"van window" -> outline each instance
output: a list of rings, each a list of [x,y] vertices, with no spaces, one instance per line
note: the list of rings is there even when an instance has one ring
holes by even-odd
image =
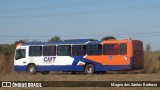
[[[70,56],[71,54],[71,45],[59,45],[57,49],[57,55],[60,56]]]
[[[16,54],[15,58],[16,60],[21,59],[26,57],[26,50],[24,49],[18,49],[16,50]]]
[[[118,55],[119,53],[119,44],[105,44],[103,48],[103,54],[106,55]]]
[[[43,46],[43,56],[56,56],[56,46]]]
[[[29,49],[29,56],[42,56],[42,46],[30,46]]]
[[[87,54],[90,55],[101,55],[102,53],[102,45],[100,44],[91,44],[87,45]]]
[[[122,55],[126,55],[127,53],[127,44],[125,43],[121,43],[120,46],[120,54]]]
[[[72,48],[72,55],[75,56],[82,56],[86,55],[86,45],[73,45]]]

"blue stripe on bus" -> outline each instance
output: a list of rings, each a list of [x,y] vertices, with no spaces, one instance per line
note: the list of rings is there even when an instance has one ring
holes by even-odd
[[[85,63],[91,63],[95,65],[95,66],[99,65],[103,65],[102,64],[91,60],[89,60],[85,58],[82,57],[84,56],[72,56],[72,58],[74,58],[73,64],[71,65],[76,66],[78,65],[76,64],[80,61],[81,61]]]
[[[37,71],[84,71],[84,67],[86,66],[77,66],[77,64],[80,60],[81,61],[85,63],[90,63],[94,64],[95,68],[95,71],[104,71],[119,70],[132,70],[137,68],[132,64],[133,62],[132,58],[129,59],[131,60],[130,63],[131,61],[130,65],[103,65],[99,63],[95,62],[94,61],[83,58],[83,56],[75,56],[74,57],[73,56],[74,60],[72,65],[61,65],[53,66],[55,65],[46,66],[42,66],[44,65],[38,66],[37,64],[36,68],[37,66]],[[27,71],[27,66],[14,66],[14,70],[17,71]],[[138,67],[141,68],[143,67]]]
[[[14,71],[27,71],[27,66],[14,66]]]
[[[49,65],[51,66],[36,66],[38,72],[39,71],[84,71],[84,66],[55,66]],[[129,70],[134,69],[129,65],[107,65],[103,66],[98,66],[94,67],[96,68],[96,71],[104,71],[119,70]],[[14,66],[15,69],[13,70],[18,71],[27,71],[27,66]]]
[[[64,66],[37,66],[37,71],[83,71],[84,69],[84,67],[82,66],[77,66],[76,68],[72,66],[66,66],[62,65]]]

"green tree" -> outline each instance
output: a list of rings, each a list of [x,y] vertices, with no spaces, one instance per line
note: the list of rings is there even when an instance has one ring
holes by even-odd
[[[49,41],[50,42],[56,42],[61,41],[60,37],[56,35],[57,36],[52,37]]]
[[[104,37],[100,40],[104,41],[103,40],[115,39],[117,39],[115,37],[111,36],[105,36],[107,37]]]

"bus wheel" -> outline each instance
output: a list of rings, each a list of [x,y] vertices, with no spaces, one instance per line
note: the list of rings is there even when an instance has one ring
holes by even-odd
[[[28,68],[28,70],[29,74],[34,75],[36,74],[37,70],[36,71],[36,66],[32,64],[33,65],[29,65]]]
[[[49,71],[43,71],[42,74],[44,75],[48,75],[49,73]]]
[[[92,74],[94,74],[95,70],[94,65],[92,64],[87,64],[85,67],[85,73],[89,75]]]

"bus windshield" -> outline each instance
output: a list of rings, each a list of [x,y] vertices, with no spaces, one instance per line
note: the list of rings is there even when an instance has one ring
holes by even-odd
[[[15,59],[17,60],[23,58],[25,58],[26,54],[26,50],[24,49],[18,49],[17,48],[16,53]]]

